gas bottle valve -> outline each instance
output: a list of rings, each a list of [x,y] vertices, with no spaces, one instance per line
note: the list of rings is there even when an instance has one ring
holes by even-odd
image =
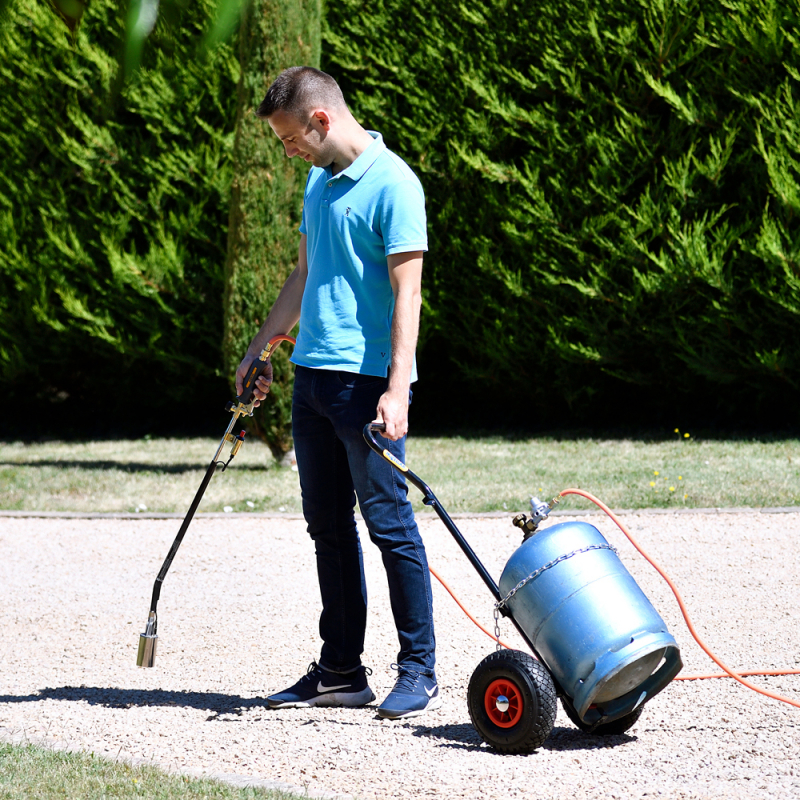
[[[536,532],[536,526],[533,521],[528,519],[526,514],[520,513],[513,518],[512,523],[516,526],[523,530],[523,541],[525,541]]]
[[[531,501],[532,516],[529,520],[524,513],[516,515],[512,520],[513,524],[524,531],[523,542],[536,533],[539,525],[549,516],[552,505],[541,501],[534,496]]]

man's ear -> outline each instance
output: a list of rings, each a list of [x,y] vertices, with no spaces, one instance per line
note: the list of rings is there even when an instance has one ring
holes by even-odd
[[[312,124],[316,129],[325,131],[326,132],[330,131],[331,118],[328,112],[323,109],[318,109],[313,112],[311,119]]]

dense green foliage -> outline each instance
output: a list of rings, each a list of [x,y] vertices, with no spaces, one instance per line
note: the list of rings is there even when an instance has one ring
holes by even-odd
[[[137,412],[182,401],[170,416],[174,421],[191,411],[191,398],[209,394],[222,399],[227,392],[222,372],[222,297],[232,165],[233,131],[239,66],[232,45],[223,45],[201,58],[196,48],[216,6],[209,0],[186,5],[181,15],[161,18],[142,54],[142,69],[123,85],[119,73],[125,26],[124,12],[112,0],[92,0],[74,38],[42,0],[19,0],[8,5],[0,34],[2,88],[0,97],[0,374],[6,400],[67,399],[65,403],[103,417],[115,411]],[[137,420],[128,419],[128,430],[136,430]]]
[[[224,316],[225,322],[224,350],[227,374],[232,377],[252,338],[266,317],[284,282],[297,262],[300,216],[307,167],[297,159],[289,161],[268,123],[255,117],[254,112],[279,71],[296,64],[319,65],[320,29],[320,0],[254,0],[243,17],[240,35],[241,78],[238,89],[238,115],[236,123],[235,166],[225,280]],[[291,348],[283,344],[272,359],[274,375],[270,398],[254,413],[253,427],[278,458],[290,448],[291,395],[293,376],[288,360]]]
[[[776,424],[796,421],[800,390],[800,195],[797,188],[800,169],[800,4],[795,0],[566,0],[562,2],[493,0],[477,5],[451,1],[387,0],[376,5],[344,0],[327,6],[323,67],[339,79],[355,113],[368,126],[382,130],[388,143],[418,170],[427,191],[431,247],[426,263],[419,397],[430,415],[436,408],[463,418],[468,408],[540,418],[626,422],[687,419],[694,413],[738,415],[737,421]]]
[[[416,168],[427,191],[430,236],[415,413],[417,422],[537,420],[680,425],[701,418],[767,425],[797,424],[800,396],[800,227],[798,87],[800,83],[800,3],[795,0],[567,0],[559,4],[494,0],[475,7],[451,1],[383,0],[375,5],[344,0],[327,5],[322,66],[338,78],[357,116]],[[196,49],[218,11],[215,0],[168,3],[141,52],[141,71],[122,82],[127,20],[118,3],[93,0],[72,34],[43,0],[1,0],[0,5],[0,376],[2,412],[23,402],[55,411],[70,406],[100,417],[124,413],[117,430],[147,428],[145,409],[174,409],[173,419],[220,406],[229,395],[231,374],[295,260],[302,175],[251,112],[281,67],[318,61],[318,3],[252,2],[237,40],[202,58]],[[288,447],[290,371],[286,346],[277,356],[274,395],[255,423],[276,454]]]

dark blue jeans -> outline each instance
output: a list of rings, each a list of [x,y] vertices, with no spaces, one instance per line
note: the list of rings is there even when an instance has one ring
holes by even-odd
[[[378,401],[387,388],[388,378],[296,366],[292,415],[293,437],[302,494],[303,511],[315,549],[322,605],[319,630],[323,643],[319,665],[331,671],[345,672],[360,666],[366,628],[367,598],[362,552],[355,519],[356,496],[371,540],[379,547],[388,579],[390,601],[400,645],[397,664],[431,675],[435,661],[431,586],[425,550],[415,521],[404,478],[388,462],[369,448],[362,435],[364,425],[374,419]],[[381,437],[380,442],[401,461],[405,459],[405,439],[395,442]]]

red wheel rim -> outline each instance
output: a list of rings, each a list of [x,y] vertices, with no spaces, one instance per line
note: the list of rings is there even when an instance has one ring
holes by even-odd
[[[503,678],[494,680],[487,688],[484,695],[484,706],[489,719],[497,726],[503,728],[513,727],[521,718],[523,710],[523,698],[519,689],[515,683],[508,679]],[[507,710],[498,709],[498,700],[504,696],[508,702]]]

